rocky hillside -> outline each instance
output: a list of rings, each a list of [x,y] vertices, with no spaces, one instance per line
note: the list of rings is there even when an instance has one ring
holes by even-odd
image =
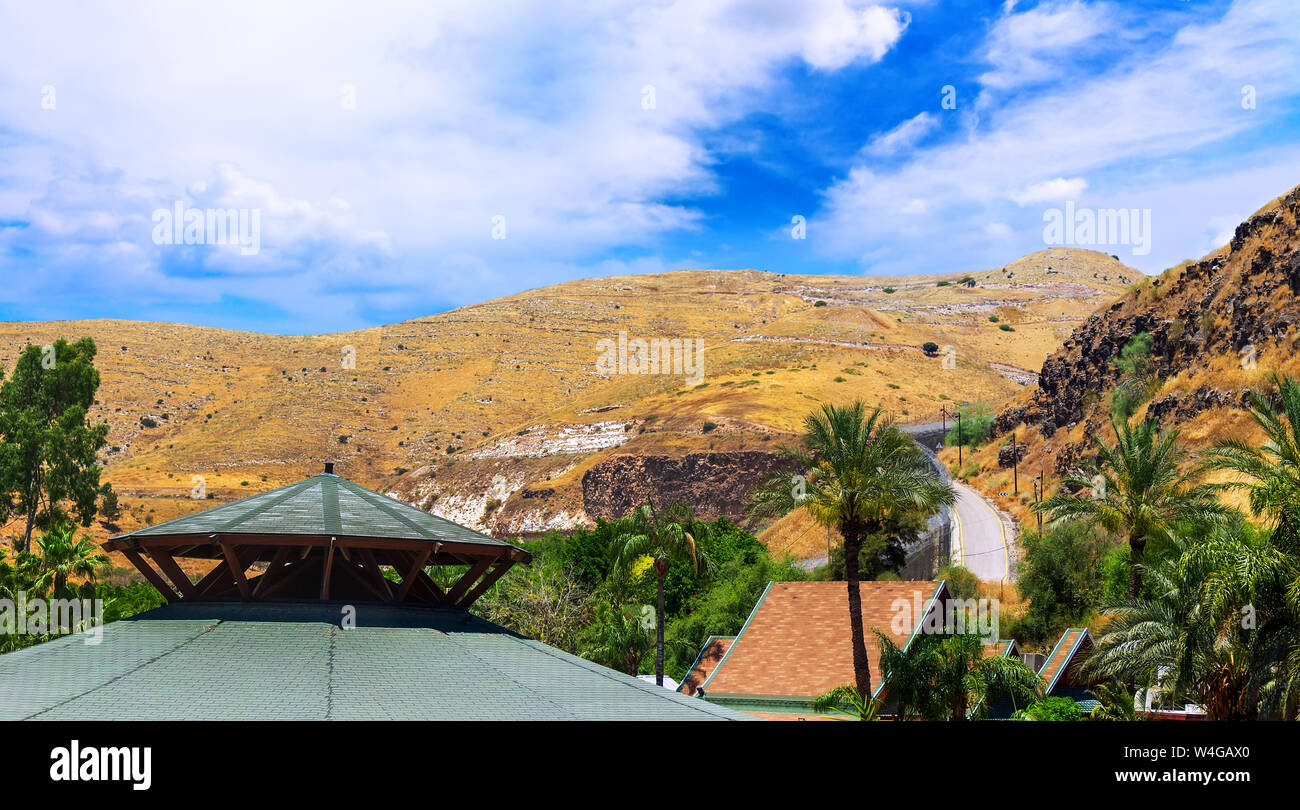
[[[1089,437],[1103,431],[1110,416],[1110,396],[1122,377],[1114,362],[1127,342],[1143,331],[1152,335],[1150,360],[1158,379],[1151,397],[1134,412],[1134,418],[1153,418],[1166,427],[1177,427],[1194,447],[1228,436],[1251,438],[1254,429],[1242,407],[1247,389],[1265,384],[1273,371],[1300,375],[1300,233],[1300,187],[1273,201],[1238,226],[1231,243],[1198,261],[1186,263],[1133,286],[1124,296],[1091,314],[1042,366],[1037,385],[1000,413],[995,428],[1006,442],[1012,430],[1024,445],[1022,471],[1050,476],[1066,471],[1091,445]],[[1010,455],[996,445],[975,455],[972,473],[991,494],[1010,489],[1009,463],[999,464],[996,454],[1000,448],[1007,463]],[[1022,477],[1021,507],[1027,497]]]
[[[124,530],[295,481],[333,459],[340,474],[459,522],[502,535],[535,533],[613,515],[646,494],[688,501],[704,513],[736,515],[774,446],[789,437],[816,403],[863,397],[906,421],[935,420],[941,407],[963,400],[1008,403],[1079,321],[1078,300],[1109,301],[1140,275],[1108,255],[1054,248],[992,270],[899,278],[804,276],[753,271],[697,271],[592,279],[535,290],[391,326],[335,335],[276,336],[158,323],[99,321],[0,324],[0,362],[10,367],[23,346],[88,335],[97,340],[103,383],[92,417],[110,424],[107,473],[128,510],[117,526]],[[627,340],[665,338],[699,347],[699,368],[643,375],[601,365],[603,339],[616,345],[622,332]],[[921,350],[926,342],[955,347],[956,369]],[[200,485],[208,502],[190,497]]]

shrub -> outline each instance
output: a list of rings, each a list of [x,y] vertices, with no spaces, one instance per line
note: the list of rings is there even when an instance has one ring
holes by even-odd
[[[823,307],[827,306],[827,302],[823,300],[819,300],[815,302],[814,307]]]
[[[926,342],[922,345],[922,349],[925,354],[929,356],[933,356],[938,352],[940,347],[935,342]]]
[[[1017,331],[1009,324],[1002,323],[1004,324],[999,324],[999,329],[1006,332],[1012,332]]]
[[[143,416],[138,420],[143,428],[152,428],[157,427],[158,424],[156,420],[148,416]]]
[[[702,429],[702,433],[709,433],[717,428],[717,424],[711,421],[703,421]]]

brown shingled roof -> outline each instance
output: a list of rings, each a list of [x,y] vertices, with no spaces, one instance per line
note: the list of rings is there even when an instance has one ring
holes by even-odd
[[[846,583],[842,582],[775,582],[771,583],[734,642],[703,685],[708,698],[787,698],[810,699],[854,680]],[[905,646],[941,588],[941,583],[932,581],[860,582],[867,649],[874,689],[880,686],[879,649],[872,627],[880,629],[900,647]],[[910,622],[897,622],[897,599],[915,607]]]
[[[1086,628],[1070,628],[1065,631],[1040,670],[1039,675],[1044,680],[1045,694],[1050,695],[1056,686],[1070,683],[1071,676],[1093,646],[1092,638]]]
[[[697,689],[710,675],[732,644],[736,636],[709,636],[687,675],[681,682],[678,691],[690,696],[695,696]]]

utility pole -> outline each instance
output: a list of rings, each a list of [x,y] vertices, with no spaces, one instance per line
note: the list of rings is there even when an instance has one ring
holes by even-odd
[[[957,411],[956,416],[958,431],[958,440],[959,462],[958,474],[960,475],[962,462],[962,447],[963,439],[961,417],[961,413]]]
[[[1013,429],[1012,437],[1013,467],[1014,494],[1018,495],[1018,457],[1016,445],[1016,435]]]

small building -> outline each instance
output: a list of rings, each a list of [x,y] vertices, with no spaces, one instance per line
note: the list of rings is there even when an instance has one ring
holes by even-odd
[[[1094,642],[1087,628],[1071,628],[1064,631],[1040,670],[1039,675],[1043,682],[1044,697],[1068,697],[1079,703],[1086,714],[1098,704],[1090,691],[1097,683],[1081,676],[1081,666],[1093,649]]]
[[[773,582],[768,585],[736,638],[714,637],[706,644],[683,685],[688,694],[703,692],[704,700],[769,719],[803,719],[823,717],[812,712],[812,700],[836,687],[854,683],[847,585],[840,581],[820,582]],[[880,678],[878,641],[872,629],[879,629],[897,646],[904,649],[925,626],[946,611],[953,598],[943,581],[860,582],[865,640],[872,680],[873,696],[881,696],[886,686]]]

